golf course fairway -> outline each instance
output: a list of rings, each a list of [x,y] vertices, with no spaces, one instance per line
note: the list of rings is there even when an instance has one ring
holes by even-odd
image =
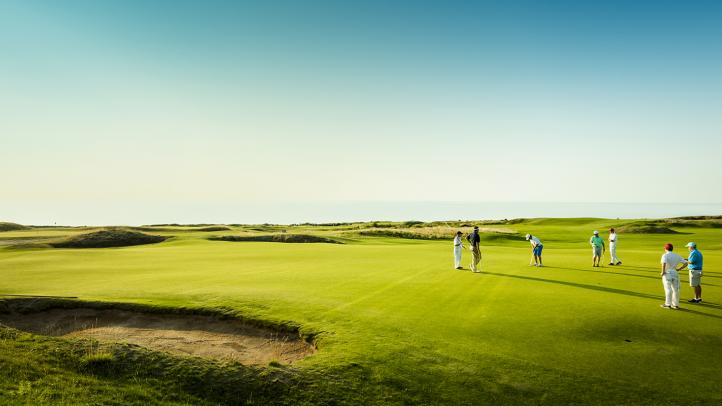
[[[192,227],[146,227],[145,233],[170,237],[161,243],[109,248],[54,248],[42,242],[88,231],[76,228],[37,228],[0,232],[0,312],[12,306],[52,306],[55,299],[28,296],[73,297],[62,305],[72,307],[79,302],[134,306],[138,309],[195,312],[241,319],[270,328],[289,328],[315,345],[314,353],[290,364],[273,361],[264,365],[246,365],[230,361],[170,354],[135,345],[46,336],[0,326],[0,404],[436,404],[440,405],[473,404],[722,404],[722,228],[714,221],[683,221],[666,224],[675,234],[619,233],[618,255],[624,264],[610,267],[607,253],[600,268],[593,268],[589,238],[595,229],[606,239],[608,227],[624,228],[635,220],[577,219],[530,219],[486,224],[482,222],[481,273],[469,272],[470,251],[464,250],[462,271],[453,269],[452,232],[446,240],[399,238],[388,231],[422,232],[440,224],[362,223],[320,226],[233,226],[221,231],[194,231]],[[664,297],[659,265],[664,243],[673,242],[676,252],[687,258],[686,242],[695,241],[704,255],[703,304],[686,303],[692,297],[686,270],[680,273],[681,310],[660,309]],[[341,244],[208,240],[218,236],[276,234],[322,235]],[[529,267],[530,245],[521,236],[531,232],[544,242],[544,268]],[[475,222],[453,223],[443,227],[468,233]]]

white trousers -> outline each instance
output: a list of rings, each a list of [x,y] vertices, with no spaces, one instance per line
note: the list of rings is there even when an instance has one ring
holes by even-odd
[[[462,246],[454,246],[454,252],[455,268],[457,268],[461,267],[462,253]]]
[[[662,278],[663,285],[665,292],[665,305],[672,306],[679,306],[679,297],[680,283],[678,274],[674,271],[670,272],[668,271]]]
[[[616,243],[610,243],[609,249],[610,251],[610,262],[613,263],[621,262],[617,256],[616,249]]]

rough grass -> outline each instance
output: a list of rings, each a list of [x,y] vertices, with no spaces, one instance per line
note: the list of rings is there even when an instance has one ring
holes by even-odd
[[[408,239],[431,240],[452,240],[457,231],[462,231],[464,239],[472,230],[469,228],[464,229],[462,228],[443,226],[437,226],[433,227],[424,227],[405,229],[372,229],[352,232],[360,236],[383,237],[387,237]],[[482,241],[524,241],[524,237],[507,228],[480,228],[480,236]]]
[[[8,222],[0,222],[0,232],[9,231],[13,231],[30,229],[31,228],[20,224]]]
[[[210,226],[208,227],[200,227],[193,230],[194,231],[205,232],[224,231],[228,231],[232,229],[226,226]]]
[[[191,404],[206,405],[246,404],[253,405],[286,404],[290,405],[337,404],[337,395],[343,388],[356,393],[346,397],[363,402],[359,395],[365,392],[362,382],[368,374],[362,368],[350,369],[342,367],[327,371],[300,370],[289,366],[248,367],[237,363],[215,361],[194,357],[177,357],[127,344],[99,344],[91,340],[67,340],[37,336],[0,326],[0,395],[0,404],[59,405],[98,404],[129,405],[187,405]],[[331,382],[321,385],[316,384],[325,380]]]
[[[48,243],[53,247],[58,248],[101,248],[130,246],[159,243],[166,240],[168,238],[163,236],[145,234],[140,232],[118,229],[108,229],[69,237],[65,239]]]
[[[207,239],[214,241],[248,242],[265,242],[288,243],[319,243],[342,244],[344,243],[330,238],[312,235],[302,234],[287,234],[283,233],[281,234],[242,236],[233,235],[225,236],[218,236],[210,237]]]
[[[648,225],[657,226],[675,227],[698,228],[722,228],[722,220],[713,218],[706,219],[679,219],[659,220],[645,221],[644,223]]]
[[[149,232],[170,232],[179,231],[202,232],[224,231],[228,231],[233,230],[227,226],[177,226],[169,225],[167,226],[149,226],[127,227],[127,229],[136,231]]]
[[[670,228],[661,226],[645,225],[631,225],[621,227],[617,230],[621,233],[636,234],[681,234],[681,233]]]
[[[722,220],[722,215],[709,215],[707,216],[691,216],[675,217],[672,219],[687,220]]]

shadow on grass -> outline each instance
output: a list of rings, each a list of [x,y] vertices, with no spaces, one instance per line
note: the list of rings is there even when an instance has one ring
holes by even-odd
[[[626,265],[622,264],[624,265],[615,265],[615,267],[619,267],[623,269],[627,268],[630,269],[642,270],[643,271],[654,272],[659,270],[659,267],[647,266],[640,266]]]
[[[705,316],[722,319],[722,316],[714,315],[713,315],[695,310],[690,308],[691,307],[685,306],[687,307],[681,307],[676,311],[678,311],[695,314]],[[717,305],[713,305],[715,309],[719,309],[722,308],[722,306]],[[699,305],[695,305],[693,306],[697,306]]]
[[[629,269],[638,270],[651,273],[659,273],[660,269],[660,266],[655,267],[633,266],[623,265],[619,267],[622,269],[628,268]],[[722,279],[722,274],[713,273],[705,272],[704,277]]]
[[[607,275],[627,276],[632,277],[642,278],[656,280],[660,280],[661,276],[656,276],[640,275],[625,273],[618,272],[618,271],[609,269],[608,271],[603,271],[584,269],[573,268],[553,266],[545,266],[546,268],[553,269],[569,270],[574,271],[584,272],[597,273]],[[707,286],[713,286],[717,287],[720,285],[708,284],[704,284]]]
[[[535,277],[510,274],[506,274],[490,272],[484,272],[483,274],[495,276],[506,277],[525,280],[555,284],[591,290],[648,299],[659,301],[661,298],[660,296],[625,290],[621,289],[566,281],[547,279]],[[722,316],[718,315],[705,313],[689,309],[683,309],[687,312],[713,318],[722,320]],[[722,306],[715,304],[703,302],[703,305],[717,309],[722,309]]]

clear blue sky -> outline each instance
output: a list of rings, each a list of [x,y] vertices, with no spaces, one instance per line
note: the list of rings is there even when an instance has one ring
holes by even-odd
[[[0,219],[42,223],[53,217],[68,223],[132,221],[166,206],[208,207],[277,202],[429,201],[466,202],[722,202],[722,172],[718,165],[722,144],[722,1],[643,1],[367,2],[62,1],[4,1],[0,1]],[[136,208],[125,217],[110,216],[128,205]],[[74,207],[73,215],[59,207]]]

